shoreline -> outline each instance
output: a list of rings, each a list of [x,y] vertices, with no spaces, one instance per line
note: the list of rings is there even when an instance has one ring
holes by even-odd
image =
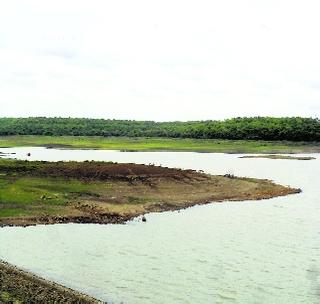
[[[49,280],[44,279],[28,271],[23,270],[14,265],[0,259],[0,303],[48,303],[97,304],[105,303],[87,295]]]
[[[111,150],[131,152],[188,152],[211,153],[244,154],[252,154],[256,153],[267,154],[277,154],[320,153],[320,142],[298,142],[288,141],[240,140],[214,139],[171,138],[160,137],[119,137],[85,136],[61,136],[27,135],[17,135],[15,136],[0,136],[0,152],[2,148],[27,147],[41,147],[52,148],[94,150]]]
[[[305,154],[320,154],[320,148],[308,151],[274,151],[276,152],[268,151],[264,151],[256,153],[248,151],[243,150],[237,151],[228,151],[230,150],[222,151],[203,150],[181,149],[143,149],[139,150],[129,149],[112,149],[95,147],[89,148],[73,146],[65,146],[61,147],[60,145],[51,146],[43,145],[37,146],[27,146],[5,147],[0,147],[0,149],[28,148],[41,148],[58,150],[81,151],[100,151],[117,152],[124,153],[159,152],[164,152],[185,153],[216,154],[239,155],[248,155],[248,157],[238,157],[241,158],[259,158],[257,157],[251,157],[251,154],[258,154],[255,156],[263,156],[261,157],[272,155],[278,156],[282,156],[282,154],[292,155]],[[0,153],[0,157],[12,158],[16,153]]]
[[[9,153],[1,152],[1,149],[27,148],[44,148],[49,150],[51,149],[65,151],[103,151],[125,153],[158,152],[188,153],[211,154],[243,155],[245,156],[238,158],[251,158],[268,157],[269,155],[280,156],[279,159],[281,159],[282,154],[291,155],[293,156],[302,154],[303,155],[307,155],[320,154],[320,150],[300,151],[293,151],[289,152],[283,151],[274,151],[276,152],[269,151],[265,151],[256,153],[248,151],[213,151],[209,150],[175,149],[145,149],[141,150],[121,149],[113,149],[94,147],[90,148],[70,146],[71,147],[62,147],[58,145],[53,147],[44,145],[38,146],[26,146],[4,147],[0,147],[0,158],[8,158],[15,159],[14,156],[18,153]],[[256,154],[255,157],[251,154]]]

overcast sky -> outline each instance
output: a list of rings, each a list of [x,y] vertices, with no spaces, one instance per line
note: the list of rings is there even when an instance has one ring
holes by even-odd
[[[300,0],[218,0],[167,0],[156,1],[152,0],[93,0],[17,1],[0,1],[0,116],[50,116],[156,120],[187,120],[220,119],[238,116],[320,116],[320,1]]]

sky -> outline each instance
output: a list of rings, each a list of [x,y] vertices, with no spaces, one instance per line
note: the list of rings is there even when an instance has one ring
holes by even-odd
[[[160,121],[221,119],[244,116],[293,116],[320,117],[320,17],[320,1],[298,0],[160,0],[92,0],[88,1],[74,0],[27,0],[0,1],[0,117],[50,116],[150,120]]]

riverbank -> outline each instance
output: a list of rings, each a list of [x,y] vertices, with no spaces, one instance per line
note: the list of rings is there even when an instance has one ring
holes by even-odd
[[[266,199],[300,192],[301,190],[275,184],[268,180],[238,177],[230,175],[220,176],[215,176],[192,170],[184,170],[150,165],[124,164],[101,162],[34,162],[5,159],[0,159],[0,226],[10,225],[25,226],[39,224],[70,223],[122,223],[149,212],[158,212],[183,209],[198,204],[204,204],[212,202],[253,200]]]
[[[320,153],[320,142],[301,142],[279,141],[245,140],[229,140],[207,139],[183,139],[161,138],[104,137],[94,136],[29,136],[0,136],[0,149],[7,147],[39,146],[51,148],[84,149],[99,149],[129,151],[187,151],[196,152],[219,153],[249,153],[276,154],[281,153],[285,154],[298,153]]]
[[[70,289],[53,282],[41,278],[28,272],[22,270],[14,266],[0,260],[0,303],[13,303],[17,304],[38,303],[53,303],[82,304],[95,304],[104,303],[93,298]]]

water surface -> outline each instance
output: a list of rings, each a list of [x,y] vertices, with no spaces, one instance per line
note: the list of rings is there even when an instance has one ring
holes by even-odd
[[[302,188],[301,194],[261,201],[219,203],[194,207],[181,211],[147,215],[147,224],[136,220],[124,225],[94,225],[74,224],[0,229],[0,258],[28,270],[111,303],[304,303],[320,303],[320,190],[319,186],[320,166],[320,154],[314,155],[318,159],[310,161],[258,159],[239,159],[237,155],[196,153],[154,152],[127,153],[112,151],[90,150],[61,150],[37,148],[0,149],[18,153],[14,156],[21,159],[54,160],[102,160],[122,162],[151,163],[174,167],[200,169],[213,174],[233,173],[237,175],[272,179],[279,183]],[[31,151],[31,158],[25,155]]]

